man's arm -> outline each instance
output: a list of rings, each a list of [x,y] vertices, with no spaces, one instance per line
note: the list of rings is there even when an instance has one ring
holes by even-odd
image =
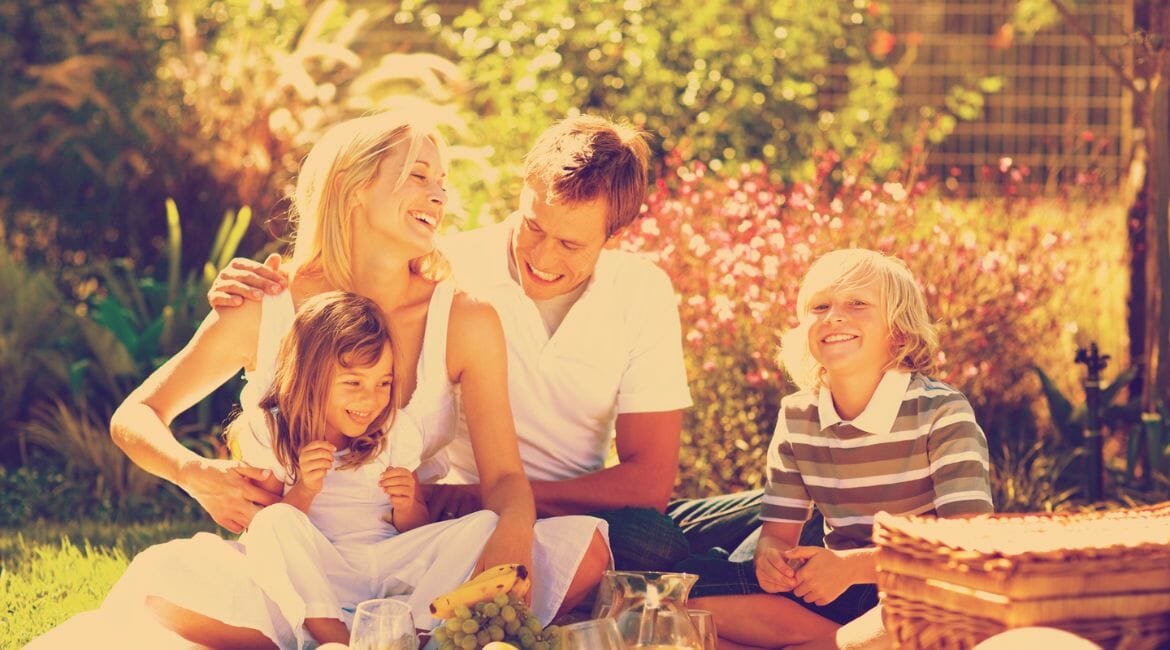
[[[616,442],[619,464],[576,478],[559,481],[531,481],[538,515],[543,517],[587,513],[626,507],[643,507],[663,511],[672,492],[677,472],[682,415],[681,409],[663,412],[619,414],[616,423]],[[424,485],[424,492],[437,519],[452,519],[481,509],[478,485]]]
[[[618,414],[615,427],[618,464],[580,477],[561,481],[534,481],[532,485],[538,512],[543,516],[578,514],[625,507],[641,507],[664,511],[672,492],[677,475],[682,417],[682,410],[659,412]]]

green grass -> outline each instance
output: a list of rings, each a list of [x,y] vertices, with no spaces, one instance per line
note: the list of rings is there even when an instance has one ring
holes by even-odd
[[[18,530],[0,529],[0,649],[18,648],[77,613],[98,607],[109,590],[125,570],[130,558],[152,544],[192,535],[201,531],[217,531],[215,524],[209,520],[120,525],[84,521],[68,524],[41,524]]]

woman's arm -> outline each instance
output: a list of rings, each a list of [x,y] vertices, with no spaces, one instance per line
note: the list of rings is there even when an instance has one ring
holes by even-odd
[[[521,562],[531,568],[535,508],[531,487],[524,473],[507,392],[507,360],[502,328],[493,307],[458,294],[453,303],[447,343],[448,372],[452,380],[460,384],[463,405],[480,480],[483,504],[499,515],[499,522],[480,559],[480,568],[511,562]]]
[[[267,479],[268,473],[237,461],[205,459],[180,444],[169,427],[175,417],[208,395],[242,368],[251,365],[259,328],[260,303],[251,303],[226,313],[210,313],[187,345],[132,392],[114,414],[111,421],[111,435],[115,443],[143,470],[177,484],[199,502],[217,523],[234,532],[243,530],[260,507],[277,501],[280,497],[261,488],[251,481]]]

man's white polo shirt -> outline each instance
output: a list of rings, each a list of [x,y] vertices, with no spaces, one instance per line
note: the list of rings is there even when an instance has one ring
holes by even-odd
[[[613,438],[616,414],[667,411],[685,408],[692,404],[683,362],[681,332],[675,295],[666,273],[648,261],[628,252],[604,250],[585,290],[550,338],[538,309],[509,272],[510,236],[518,220],[515,216],[502,223],[442,238],[440,248],[450,261],[459,287],[496,308],[504,331],[508,353],[509,394],[523,461],[530,480],[564,480],[602,469]],[[479,481],[464,417],[461,412],[459,432],[447,449],[452,468],[444,482],[467,483]]]

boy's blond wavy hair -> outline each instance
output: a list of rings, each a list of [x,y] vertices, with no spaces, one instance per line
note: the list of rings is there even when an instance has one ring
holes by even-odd
[[[938,343],[936,328],[928,314],[924,295],[906,264],[899,259],[866,249],[843,249],[830,252],[817,259],[807,271],[798,293],[797,306],[800,324],[782,335],[779,359],[784,369],[801,389],[810,390],[822,384],[824,368],[814,359],[808,344],[808,330],[812,323],[810,304],[814,296],[824,291],[835,292],[845,291],[876,281],[885,313],[885,321],[891,335],[891,361],[882,371],[897,367],[908,371],[929,374],[933,372]]]

